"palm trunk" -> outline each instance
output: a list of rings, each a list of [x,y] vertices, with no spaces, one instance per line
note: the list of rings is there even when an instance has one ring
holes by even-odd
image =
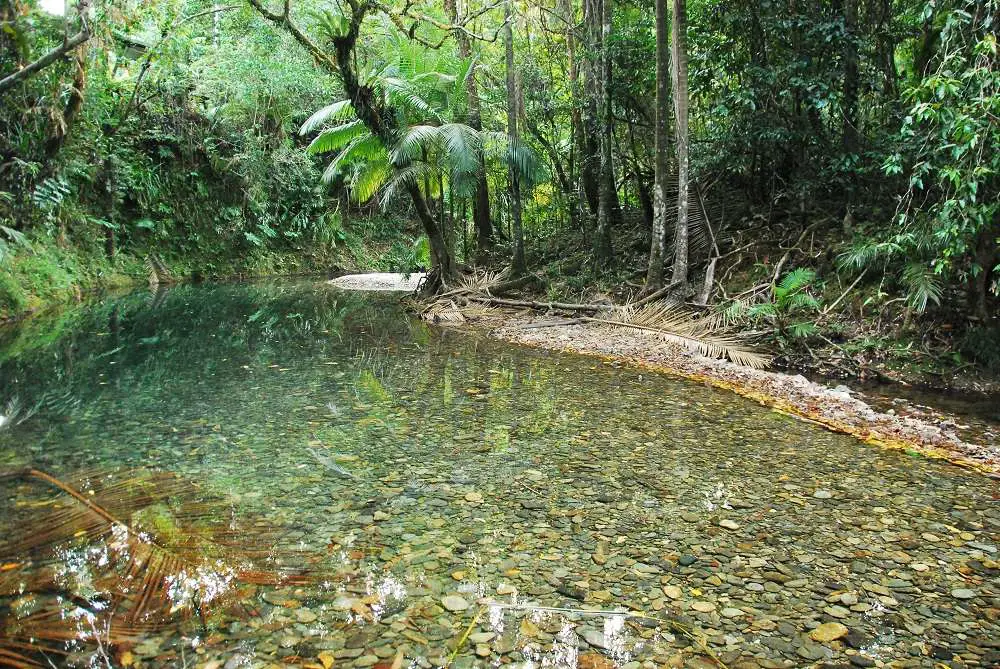
[[[671,283],[686,286],[688,281],[689,263],[688,253],[689,239],[689,174],[688,129],[688,87],[686,41],[686,0],[673,0],[672,51],[673,96],[675,117],[678,172],[677,218],[674,243],[674,261]]]
[[[519,143],[517,122],[518,110],[518,94],[514,68],[513,32],[511,25],[510,3],[505,6],[505,53],[509,150],[509,164],[511,231],[514,246],[511,270],[515,277],[524,274],[526,270],[522,225],[521,198],[518,169],[514,153]]]
[[[668,180],[669,158],[669,140],[668,123],[669,87],[668,83],[670,55],[669,48],[667,0],[656,0],[656,85],[654,183],[653,188],[653,221],[649,259],[645,289],[646,294],[654,292],[662,287],[665,255],[667,210],[666,205],[666,193],[669,187]]]

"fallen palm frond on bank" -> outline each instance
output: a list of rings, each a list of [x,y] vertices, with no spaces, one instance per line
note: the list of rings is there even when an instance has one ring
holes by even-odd
[[[554,321],[546,327],[587,323],[653,337],[663,342],[679,346],[711,358],[726,359],[738,364],[757,369],[765,368],[770,361],[768,356],[754,349],[747,337],[732,329],[724,319],[716,315],[694,312],[669,299],[621,304],[546,302],[498,297],[497,293],[510,285],[505,273],[479,273],[464,279],[462,285],[438,296],[432,301],[419,306],[419,314],[423,319],[433,322],[461,323],[481,317],[485,308],[527,309],[549,313],[569,312],[574,315],[572,321]]]

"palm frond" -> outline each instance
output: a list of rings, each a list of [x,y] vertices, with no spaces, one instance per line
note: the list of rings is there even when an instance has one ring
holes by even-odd
[[[350,188],[353,196],[358,203],[366,202],[385,186],[392,173],[392,169],[387,162],[377,162],[373,161],[362,165],[352,178]]]
[[[448,160],[454,171],[468,174],[477,172],[480,167],[479,157],[482,147],[480,133],[467,124],[457,123],[450,123],[440,126],[439,132],[447,152]]]
[[[383,77],[380,82],[386,97],[391,106],[402,108],[407,111],[414,112],[428,119],[439,120],[439,115],[432,105],[406,80],[398,77]]]
[[[910,307],[919,314],[923,314],[931,303],[939,305],[943,294],[943,290],[939,279],[928,266],[920,263],[911,263],[906,266],[903,272],[903,281],[907,289],[907,302]]]
[[[383,190],[382,201],[383,207],[411,185],[421,186],[424,181],[436,181],[440,175],[438,169],[428,163],[420,162],[415,162],[401,169],[397,169]]]
[[[0,473],[0,483],[16,482],[16,491],[4,491],[18,500],[4,519],[7,532],[0,540],[0,562],[6,566],[0,582],[0,597],[33,595],[39,606],[23,612],[12,611],[0,625],[0,665],[33,667],[52,642],[97,643],[99,634],[106,644],[131,642],[179,619],[234,598],[241,583],[291,584],[308,579],[307,569],[317,558],[301,550],[282,548],[280,527],[271,528],[259,518],[247,516],[236,522],[231,502],[173,474],[140,470],[113,472],[82,472],[67,482],[38,469],[25,469]],[[317,578],[332,579],[316,571]]]
[[[411,161],[419,159],[423,153],[441,142],[442,134],[440,126],[421,124],[411,126],[404,131],[394,145],[389,153],[389,159],[394,165],[404,166]]]
[[[343,121],[348,120],[354,117],[354,110],[350,100],[341,100],[330,105],[323,107],[311,115],[300,127],[299,134],[304,136],[332,121]]]
[[[815,281],[817,275],[815,271],[810,268],[798,267],[784,275],[777,287],[780,291],[787,295],[802,290]]]
[[[462,276],[459,282],[459,290],[488,294],[491,290],[506,280],[509,275],[509,266],[497,271],[491,271],[486,269]]]
[[[636,307],[630,305],[587,319],[614,327],[639,332],[651,333],[668,342],[680,345],[708,357],[717,358],[727,358],[735,363],[758,369],[766,367],[770,361],[768,357],[754,350],[738,337],[725,328],[719,319],[698,317],[671,302],[659,301]]]
[[[323,173],[322,179],[324,183],[330,183],[339,175],[344,172],[347,165],[354,163],[362,163],[371,162],[386,163],[388,159],[383,143],[375,136],[368,133],[356,137],[332,160]]]
[[[353,120],[323,131],[307,146],[307,152],[314,155],[342,149],[358,137],[371,134],[360,120]]]

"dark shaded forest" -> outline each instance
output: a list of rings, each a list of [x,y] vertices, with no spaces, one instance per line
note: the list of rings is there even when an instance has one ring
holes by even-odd
[[[189,1],[45,3],[5,0],[0,7],[0,308],[10,318],[89,288],[161,280],[357,270],[430,271],[427,291],[448,290],[474,267],[531,277],[519,284],[550,300],[587,301],[664,297],[708,310],[767,341],[787,365],[836,375],[901,378],[917,373],[947,386],[956,372],[987,377],[1000,369],[1000,179],[1000,74],[997,69],[997,3],[992,0],[652,1],[599,0],[387,2],[370,0],[222,3]]]

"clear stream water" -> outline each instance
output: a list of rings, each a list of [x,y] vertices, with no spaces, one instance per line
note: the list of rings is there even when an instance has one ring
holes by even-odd
[[[406,317],[393,297],[348,293],[309,283],[185,286],[112,298],[35,319],[0,333],[0,471],[35,467],[59,478],[112,515],[105,528],[80,502],[32,478],[0,478],[0,667],[17,653],[48,666],[202,667],[209,669],[276,666],[409,668],[486,666],[621,668],[867,666],[1000,667],[1000,511],[997,482],[941,463],[875,448],[778,414],[723,391],[586,358],[518,348],[471,334],[437,329]],[[171,563],[151,577],[161,613],[125,630],[142,588],[121,561],[143,543],[186,548],[186,562]],[[176,485],[142,497],[128,481],[169,475]],[[240,562],[241,543],[258,548],[271,541],[273,548]]]

